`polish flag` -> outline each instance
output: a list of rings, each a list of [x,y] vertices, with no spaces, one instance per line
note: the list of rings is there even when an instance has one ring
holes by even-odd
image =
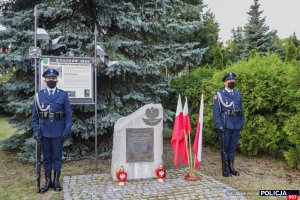
[[[185,102],[183,111],[184,125],[184,129],[186,134],[189,134],[191,131],[190,119],[188,109],[188,104],[187,97],[185,97]]]
[[[181,97],[179,94],[178,100],[176,112],[176,116],[175,117],[173,130],[172,134],[171,145],[173,149],[174,153],[174,164],[175,168],[178,168],[178,158],[180,155],[180,157],[182,164],[184,160],[182,160],[181,153],[185,148],[184,132],[183,119],[183,113],[182,106]]]
[[[195,163],[197,170],[198,168],[199,170],[202,157],[202,139],[203,121],[204,104],[203,93],[201,96],[201,101],[200,105],[198,121],[197,122],[196,135],[194,140],[193,149],[196,155],[196,159]]]
[[[189,115],[188,108],[188,104],[187,97],[185,97],[185,102],[183,110],[183,124],[185,140],[181,142],[184,142],[184,144],[181,144],[185,146],[185,147],[180,153],[181,161],[182,159],[182,164],[186,164],[188,161],[188,145],[189,147],[188,140],[188,134],[190,134],[191,130],[190,118]]]

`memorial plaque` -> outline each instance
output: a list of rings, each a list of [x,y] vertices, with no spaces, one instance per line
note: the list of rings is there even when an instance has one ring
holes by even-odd
[[[163,108],[161,104],[148,104],[143,106],[130,115],[118,119],[114,126],[113,145],[111,167],[111,175],[114,181],[118,181],[115,173],[119,171],[121,166],[123,166],[128,175],[128,180],[134,180],[152,178],[156,178],[155,171],[162,162],[163,150]]]
[[[154,155],[153,151],[154,145],[154,129],[152,128],[126,128],[126,162],[128,163],[143,162],[153,162],[154,160]]]

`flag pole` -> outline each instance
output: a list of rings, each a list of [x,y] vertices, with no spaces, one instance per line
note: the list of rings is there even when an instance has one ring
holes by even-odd
[[[194,155],[194,163],[193,167],[194,165],[194,170],[196,170],[196,161],[197,157],[196,159],[197,156],[195,152]]]
[[[35,5],[34,10],[34,14],[35,18],[34,23],[34,46],[36,50],[37,44],[37,16],[38,14],[37,5]],[[37,58],[34,58],[35,78],[35,94],[37,91]]]
[[[98,167],[98,153],[97,136],[98,131],[97,120],[97,88],[97,69],[96,65],[97,53],[97,28],[95,23],[94,34],[94,55],[95,59],[94,68],[94,77],[95,99],[95,125],[94,123],[95,129],[95,156],[96,170]]]
[[[185,175],[184,179],[187,181],[196,181],[200,180],[200,177],[195,173],[197,172],[193,169],[192,162],[191,165],[189,167],[189,173],[188,171],[187,175]],[[189,140],[190,152],[191,150],[191,143]],[[191,159],[192,161],[192,157],[193,157],[191,154]],[[190,136],[189,137],[190,139]]]
[[[185,143],[187,155],[189,168],[191,167],[191,165],[189,157],[190,157],[188,149],[188,140],[187,139],[185,129],[184,132]]]
[[[200,180],[201,178],[201,177],[197,175],[196,170],[196,162],[198,161],[200,165],[202,153],[202,136],[203,124],[203,120],[204,102],[203,95],[202,93],[201,97],[199,113],[197,124],[196,133],[194,142],[194,146],[196,143],[196,148],[194,149],[194,153],[195,153],[193,166],[194,168],[192,172],[193,173],[192,175],[195,180]]]
[[[189,144],[190,158],[191,162],[190,171],[194,170],[193,169],[193,164],[192,166],[193,160],[193,159],[191,147],[191,139],[190,135],[191,133],[188,134],[189,138]]]
[[[185,135],[187,141],[188,139],[188,144],[187,144],[189,149],[187,149],[189,164],[189,171],[186,176],[185,174],[184,180],[185,179],[187,181],[196,181],[200,180],[200,178],[197,174],[195,170],[195,168],[196,156],[193,163],[193,157],[194,157],[192,153],[191,136],[191,131],[189,131],[188,133],[188,137],[187,139],[186,134],[184,131]],[[187,98],[186,99],[186,104],[184,105],[187,105]],[[189,106],[186,106],[186,107],[187,108]],[[187,112],[188,114],[188,111]]]

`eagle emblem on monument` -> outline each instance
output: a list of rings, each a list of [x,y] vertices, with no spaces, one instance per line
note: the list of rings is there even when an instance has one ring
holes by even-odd
[[[146,113],[145,114],[147,118],[143,118],[144,123],[147,125],[154,126],[161,122],[162,118],[157,118],[159,115],[159,110],[157,108],[151,107],[146,109]]]

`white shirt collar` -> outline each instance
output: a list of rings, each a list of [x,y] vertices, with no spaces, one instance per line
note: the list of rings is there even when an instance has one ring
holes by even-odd
[[[57,88],[58,87],[52,88],[48,88],[47,86],[47,90],[50,95],[50,90],[54,91],[53,92],[53,94],[54,94]]]
[[[229,92],[229,93],[234,91],[233,88],[230,92],[230,89],[226,87],[224,87],[227,92]]]

